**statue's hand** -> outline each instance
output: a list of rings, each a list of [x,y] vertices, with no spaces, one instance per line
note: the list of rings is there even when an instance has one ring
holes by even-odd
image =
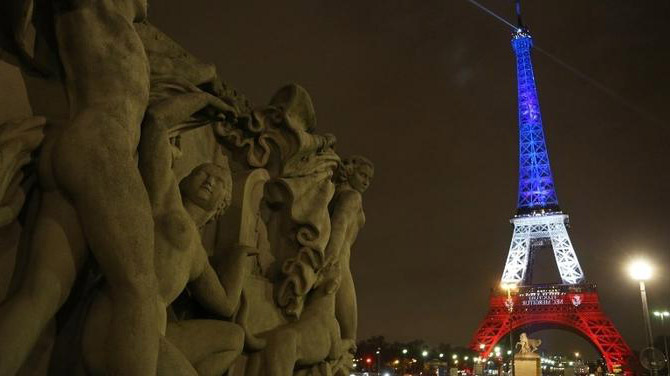
[[[352,339],[342,339],[342,344],[344,352],[347,352],[351,354],[355,354],[357,350],[356,340]]]
[[[219,115],[223,115],[223,118],[228,121],[232,121],[236,119],[239,111],[236,108],[232,99],[225,97],[219,97],[212,95],[208,93],[204,93],[207,97],[207,104],[209,108],[205,108],[205,110],[209,110],[214,112],[214,117],[218,117]]]
[[[173,138],[178,134],[190,129],[193,129],[208,124],[212,121],[223,119],[232,120],[237,117],[237,111],[234,106],[211,94],[201,91],[199,92],[191,92],[170,97],[151,105],[147,110],[145,117],[145,123],[151,127],[161,126],[168,130],[168,138]]]
[[[332,134],[328,133],[329,134],[325,134],[324,137],[326,141],[325,146],[325,148],[331,148],[335,145],[337,141],[336,137]]]

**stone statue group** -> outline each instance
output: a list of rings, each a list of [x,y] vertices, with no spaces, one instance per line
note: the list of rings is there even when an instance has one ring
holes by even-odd
[[[524,356],[531,355],[535,355],[538,349],[542,342],[540,339],[534,339],[528,338],[526,333],[521,333],[520,336],[519,342],[517,342],[515,348],[519,346],[519,350],[518,354]]]
[[[280,88],[267,105],[257,106],[220,81],[214,66],[199,61],[146,20],[147,3],[141,0],[7,0],[0,5],[0,57],[21,68],[35,117],[0,124],[0,250],[5,269],[0,281],[0,375],[225,375],[348,375],[355,346],[357,322],[355,289],[349,263],[351,248],[365,221],[361,198],[373,179],[374,164],[360,155],[342,159],[335,152],[336,137],[316,133],[316,116],[309,93],[294,83]]]

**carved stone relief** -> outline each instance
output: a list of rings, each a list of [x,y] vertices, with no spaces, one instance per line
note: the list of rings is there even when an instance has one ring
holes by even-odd
[[[146,4],[141,1],[98,2],[94,0],[41,2],[11,0],[0,5],[0,46],[2,59],[21,68],[35,117],[0,124],[0,376],[20,374],[224,375],[348,375],[355,346],[357,323],[355,287],[349,266],[352,248],[365,220],[362,198],[375,172],[372,163],[364,157],[340,158],[335,151],[335,136],[317,133],[316,113],[309,93],[296,83],[281,87],[266,105],[254,105],[239,92],[221,82],[215,67],[196,58],[146,20]]]

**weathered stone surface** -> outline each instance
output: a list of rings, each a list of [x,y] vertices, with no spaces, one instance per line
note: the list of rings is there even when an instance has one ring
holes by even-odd
[[[0,313],[0,376],[22,374],[222,375],[348,375],[355,346],[357,323],[355,290],[349,265],[352,247],[365,220],[361,199],[375,173],[372,163],[363,157],[340,158],[335,151],[335,136],[316,133],[316,114],[308,91],[294,83],[280,88],[266,106],[254,106],[238,91],[222,83],[213,64],[202,62],[147,21],[144,1],[54,1],[10,0],[1,6],[0,48],[2,60],[20,67],[34,117],[0,123]]]

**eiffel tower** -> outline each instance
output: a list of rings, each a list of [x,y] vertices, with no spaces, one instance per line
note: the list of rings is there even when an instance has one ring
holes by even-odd
[[[519,144],[519,178],[517,208],[516,215],[510,220],[514,227],[510,246],[500,285],[508,287],[507,295],[500,290],[491,294],[489,311],[475,334],[470,346],[485,359],[493,356],[492,348],[508,334],[516,329],[532,324],[536,327],[558,327],[575,331],[595,345],[603,357],[610,372],[632,374],[631,364],[634,360],[632,352],[610,320],[600,307],[596,284],[585,284],[585,277],[567,230],[568,216],[560,209],[556,192],[547,149],[531,57],[533,42],[530,32],[521,21],[519,1],[517,0],[518,27],[512,34],[512,46],[516,57],[518,102]],[[533,256],[537,250],[546,245],[551,245],[562,283],[550,285],[532,285]],[[513,285],[516,291],[512,294],[510,290]]]

